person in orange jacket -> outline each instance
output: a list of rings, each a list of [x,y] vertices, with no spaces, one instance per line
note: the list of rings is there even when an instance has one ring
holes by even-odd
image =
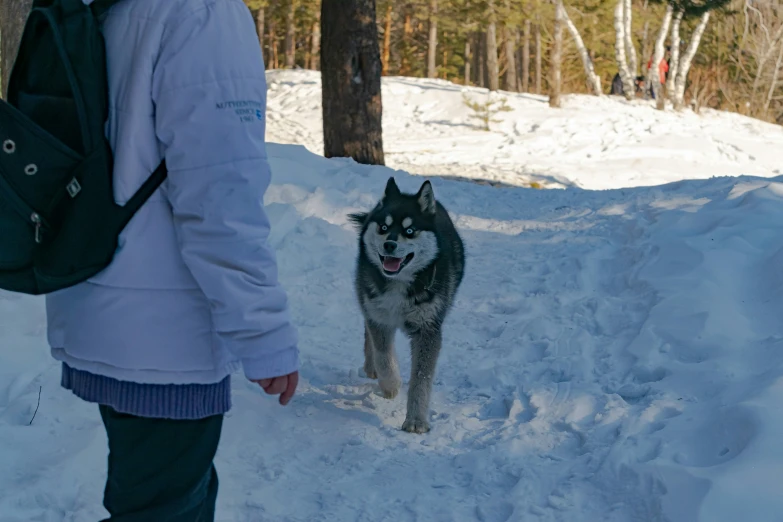
[[[669,68],[670,47],[667,47],[665,56],[661,60],[658,67],[659,81],[661,84],[665,84],[668,76]],[[648,72],[652,67],[652,61],[653,57],[651,56],[648,62],[647,67]]]

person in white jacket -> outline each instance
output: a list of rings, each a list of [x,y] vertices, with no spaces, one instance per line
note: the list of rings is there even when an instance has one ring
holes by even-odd
[[[269,227],[262,200],[271,178],[265,145],[266,85],[263,59],[251,15],[241,0],[120,0],[107,13],[103,21],[109,81],[110,114],[106,129],[114,154],[114,189],[117,202],[123,205],[164,158],[169,172],[167,180],[136,214],[122,234],[116,258],[107,269],[89,281],[47,297],[48,336],[53,356],[63,363],[62,385],[80,398],[98,404],[108,437],[109,455],[104,504],[113,521],[213,521],[218,482],[213,460],[219,441],[224,413],[230,409],[230,373],[241,368],[245,376],[287,405],[298,383],[299,361],[296,332],[290,321],[286,293],[278,282],[275,256],[267,243]]]

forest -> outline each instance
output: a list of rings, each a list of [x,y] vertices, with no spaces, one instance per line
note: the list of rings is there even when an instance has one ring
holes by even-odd
[[[376,21],[383,75],[426,77],[502,90],[543,94],[576,93],[609,94],[612,80],[619,72],[628,92],[634,90],[634,80],[639,76],[650,78],[647,67],[656,52],[669,60],[670,70],[664,88],[672,102],[684,106],[734,111],[771,122],[783,123],[783,94],[780,89],[783,60],[783,15],[780,1],[737,0],[717,1],[586,0],[579,2],[564,0],[376,0]],[[321,2],[313,0],[246,0],[256,20],[268,68],[319,68]],[[656,85],[648,80],[646,92]]]

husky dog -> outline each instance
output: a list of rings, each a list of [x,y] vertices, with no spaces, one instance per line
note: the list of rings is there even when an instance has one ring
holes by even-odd
[[[396,331],[401,328],[410,339],[412,363],[406,417],[402,429],[413,434],[429,432],[429,403],[436,364],[442,341],[442,326],[463,277],[465,260],[463,243],[446,210],[435,198],[431,182],[425,181],[417,194],[402,194],[393,177],[388,180],[383,197],[372,211],[348,216],[359,228],[359,244],[355,288],[365,321],[364,350],[365,358],[364,369],[368,378],[377,379],[385,399],[394,399],[399,392],[401,380],[393,343]]]

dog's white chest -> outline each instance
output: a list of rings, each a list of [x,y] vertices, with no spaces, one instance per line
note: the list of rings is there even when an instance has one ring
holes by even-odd
[[[400,288],[395,285],[376,297],[368,297],[365,302],[365,311],[372,320],[378,323],[396,327],[403,326],[406,316],[410,313],[411,303],[407,297],[407,293],[404,288]]]
[[[364,303],[364,309],[369,318],[375,322],[397,328],[402,328],[409,324],[422,325],[432,321],[437,314],[437,306],[439,299],[426,303],[418,304],[408,296],[407,287],[394,285],[376,297],[367,297]]]

